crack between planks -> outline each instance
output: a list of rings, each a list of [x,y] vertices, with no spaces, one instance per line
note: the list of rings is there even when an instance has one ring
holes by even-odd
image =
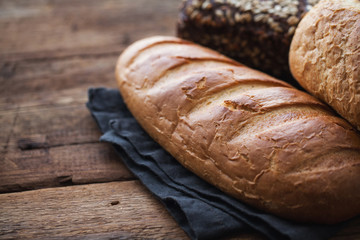
[[[38,111],[44,111],[56,109],[59,110],[69,108],[75,108],[79,107],[84,108],[85,104],[86,104],[87,98],[86,99],[85,97],[83,102],[74,102],[70,104],[55,103],[51,103],[45,104],[47,103],[42,104],[27,106],[23,106],[19,105],[14,109],[11,108],[7,109],[0,109],[0,114],[14,113],[26,113]]]
[[[37,53],[40,55],[35,57],[32,55],[36,55],[36,51],[35,53],[17,53],[9,54],[2,59],[9,59],[7,60],[3,60],[4,65],[6,64],[24,62],[41,62],[45,61],[64,60],[71,59],[79,57],[82,58],[107,57],[105,56],[118,56],[123,50],[124,49],[120,49],[122,50],[105,52],[93,53],[78,53],[72,54],[72,53],[56,56],[57,55],[52,56],[48,56],[49,54],[43,52]],[[28,57],[26,56],[29,55]]]
[[[19,139],[17,143],[20,150],[25,151],[35,150],[40,149],[47,149],[61,147],[72,146],[90,144],[97,144],[101,142],[97,141],[93,141],[77,142],[69,143],[53,144],[49,144],[45,142],[35,142],[30,139],[25,138],[23,139]]]
[[[41,184],[36,186],[28,186],[20,184],[15,184],[11,186],[0,186],[0,195],[3,194],[15,194],[23,192],[36,191],[47,189],[56,188],[87,185],[98,184],[100,184],[118,182],[130,182],[135,181],[140,182],[140,180],[134,176],[126,178],[127,177],[122,177],[117,179],[109,180],[98,180],[83,182],[80,183],[72,181],[73,175],[63,175],[65,176],[60,176],[58,177],[54,176],[54,182],[43,182],[41,186]],[[53,183],[58,183],[56,184]]]

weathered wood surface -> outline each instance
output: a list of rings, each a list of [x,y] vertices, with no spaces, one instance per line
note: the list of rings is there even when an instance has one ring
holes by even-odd
[[[52,0],[12,1],[0,1],[0,129],[2,133],[0,137],[0,164],[5,167],[0,168],[0,192],[7,192],[71,184],[101,182],[125,179],[134,179],[132,175],[115,156],[110,146],[98,143],[100,135],[98,128],[85,107],[87,99],[87,89],[91,87],[115,87],[114,70],[116,60],[121,52],[129,43],[141,38],[155,34],[173,35],[179,1],[148,1],[144,0],[130,1],[84,1],[78,0],[56,1]]]
[[[136,181],[129,182],[119,182],[45,189],[34,191],[0,195],[0,208],[2,212],[0,216],[0,239],[17,238],[38,239],[75,237],[80,239],[85,237],[97,239],[112,238],[145,238],[149,237],[163,239],[186,239],[186,235],[177,225],[168,213],[150,193]]]
[[[16,193],[0,194],[0,239],[62,239],[66,238],[77,239],[166,239],[189,239],[165,209],[154,196],[137,181],[123,181],[106,183],[43,189]],[[348,239],[358,239],[360,235],[358,227],[360,219],[357,219],[347,228],[338,234],[333,240]],[[247,239],[260,240],[265,238],[255,233],[243,233],[236,236],[225,237],[224,239]]]
[[[136,179],[121,162],[109,144],[99,143],[100,132],[85,106],[87,99],[87,89],[91,87],[115,87],[114,70],[116,60],[124,48],[134,41],[150,35],[174,35],[178,7],[181,0],[29,0],[0,0],[0,193],[0,239],[16,238],[59,239],[67,238],[76,239],[88,238],[93,239],[134,239],[147,238],[186,239],[186,236],[163,207]],[[350,225],[332,239],[360,239],[360,219],[350,221]],[[237,235],[234,239],[263,239],[257,233]],[[112,201],[119,201],[119,204],[111,205]]]
[[[2,212],[0,216],[0,239],[55,239],[59,238],[92,239],[188,239],[185,233],[179,228],[177,224],[161,204],[137,181],[127,181],[123,182],[117,182],[76,186],[44,189],[27,192],[4,194],[0,195],[0,208]],[[254,233],[241,235],[241,239],[264,239],[259,235]],[[233,236],[226,239],[235,239]]]
[[[47,51],[57,51],[59,56],[65,54],[60,52],[65,50],[70,55],[86,54],[82,49],[91,48],[116,49],[144,36],[156,34],[174,34],[174,27],[179,0],[156,1],[140,0],[107,0],[101,1],[93,0],[0,0],[0,13],[2,34],[0,40],[0,51],[12,57],[25,56],[33,60],[33,52],[43,53]],[[51,54],[45,53],[42,58],[49,58]],[[110,51],[100,51],[101,53]]]
[[[100,132],[85,106],[81,105],[38,107],[29,111],[23,110],[3,114],[4,118],[0,120],[1,126],[9,126],[3,149],[3,157],[0,161],[2,168],[0,168],[0,192],[6,192],[74,184],[120,180],[133,179],[133,175],[128,171],[117,157],[110,145],[105,143],[99,143]]]

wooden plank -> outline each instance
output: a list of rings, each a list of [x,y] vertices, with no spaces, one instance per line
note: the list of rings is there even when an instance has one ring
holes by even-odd
[[[1,166],[0,173],[0,192],[10,192],[50,187],[64,186],[76,184],[81,184],[101,182],[106,182],[116,180],[130,180],[135,178],[123,164],[110,145],[103,143],[95,143],[93,144],[78,144],[47,148],[41,148],[25,151],[9,152],[0,162]]]
[[[29,92],[25,93],[19,96],[11,96],[11,95],[5,98],[0,98],[0,115],[14,114],[19,112],[42,111],[52,109],[57,109],[68,106],[73,107],[77,106],[86,109],[85,105],[88,100],[87,92],[89,88],[97,86],[93,85],[89,85],[90,86],[86,86],[55,91],[35,92],[37,91]],[[105,87],[110,88],[115,86],[109,86],[116,83],[107,84],[96,87]]]
[[[106,239],[110,238],[121,239],[189,239],[161,204],[137,181],[128,181],[65,187],[44,189],[24,192],[5,194],[0,194],[0,239],[61,239],[65,238],[78,239]],[[332,240],[359,239],[360,235],[360,218],[350,222],[349,226],[332,238]],[[248,239],[259,240],[264,238],[256,233],[241,233],[223,239]]]
[[[79,103],[84,104],[87,99],[87,89],[90,87],[116,87],[114,74],[115,64],[119,54],[117,53],[111,55],[86,57],[80,57],[34,61],[22,61],[16,62],[11,74],[7,77],[0,77],[0,83],[2,87],[0,89],[0,111],[3,110],[15,109],[45,105],[59,105]]]
[[[178,226],[162,205],[140,184],[136,181],[118,182],[46,189],[0,195],[0,239],[41,239],[72,238],[81,239],[85,238],[98,239],[106,239],[110,238],[123,239],[187,239],[186,235]]]
[[[0,162],[4,167],[0,169],[1,176],[0,191],[6,192],[45,187],[134,178],[121,163],[107,144],[97,144],[100,133],[84,105],[87,99],[87,88],[92,87],[115,87],[114,70],[116,60],[121,51],[131,42],[153,32],[155,26],[166,34],[174,31],[174,26],[169,19],[176,20],[177,3],[156,1],[149,5],[145,0],[125,1],[75,1],[37,0],[31,1],[16,0],[12,1],[0,1],[0,28],[3,32],[0,36],[0,108],[0,122],[4,133],[1,137],[1,149]],[[156,9],[162,14],[154,14]]]
[[[27,150],[37,148],[36,145],[43,147],[49,147],[69,144],[73,144],[93,142],[98,142],[101,135],[102,134],[84,103],[79,105],[71,105],[43,107],[39,107],[32,109],[25,109],[15,111],[16,122],[13,124],[12,135],[9,142],[9,148],[13,150]],[[35,145],[26,147],[26,143]]]
[[[61,51],[69,49],[88,48],[107,46],[121,46],[129,44],[131,41],[155,34],[174,35],[178,9],[180,2],[179,0],[156,1],[140,0],[135,0],[131,1],[125,0],[103,0],[105,1],[91,0],[86,1],[80,0],[35,0],[31,1],[21,0],[0,0],[0,28],[2,32],[0,36],[0,53],[6,57],[10,54],[29,53],[52,50]]]
[[[89,112],[84,105],[37,108],[32,110],[26,109],[0,115],[0,126],[8,126],[2,139],[2,148],[0,162],[0,192],[8,192],[47,187],[52,187],[73,184],[79,184],[110,181],[122,179],[133,179],[134,177],[122,163],[109,144],[105,143],[99,143],[100,132]]]
[[[76,88],[84,90],[81,97],[86,97],[86,89],[95,86],[116,87],[114,76],[115,62],[122,50],[135,40],[155,34],[174,35],[179,1],[175,0],[167,1],[152,1],[150,5],[146,0],[128,1],[124,0],[114,1],[110,0],[102,1],[90,0],[92,1],[72,0],[61,1],[51,0],[37,0],[31,1],[17,0],[11,1],[1,0],[0,6],[0,59],[0,109],[15,109],[23,107],[57,103],[64,101],[77,101],[75,94],[70,97],[65,98],[60,94]],[[52,97],[61,97],[57,99]]]

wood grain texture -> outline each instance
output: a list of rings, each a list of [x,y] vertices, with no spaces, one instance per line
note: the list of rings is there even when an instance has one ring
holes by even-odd
[[[87,185],[52,188],[15,193],[0,194],[0,239],[89,239],[189,239],[160,203],[138,181],[126,181]],[[334,240],[357,239],[360,235],[359,227],[360,219],[351,221],[349,226],[332,238]],[[241,233],[231,236],[224,236],[223,239],[260,240],[265,238],[256,233]]]
[[[1,162],[2,166],[0,173],[0,192],[11,192],[48,187],[67,186],[67,185],[106,182],[116,180],[130,180],[135,178],[123,164],[117,156],[109,144],[101,143],[103,144],[96,143],[92,144],[79,144],[69,145],[47,148],[41,148],[25,151],[9,152]]]
[[[118,53],[110,55],[82,56],[69,58],[32,60],[21,60],[14,62],[14,68],[11,73],[11,76],[5,77],[0,75],[0,83],[2,87],[0,90],[0,110],[13,110],[22,108],[50,106],[58,106],[79,104],[83,106],[87,99],[87,89],[90,87],[98,87],[102,86],[109,87],[115,87],[114,74],[115,63]]]
[[[136,38],[138,39],[155,33],[162,34],[174,34],[176,14],[180,0],[156,1],[139,0],[133,1],[121,0],[117,1],[111,0],[100,1],[94,0],[85,1],[81,0],[34,0],[30,2],[25,0],[14,0],[16,1],[0,0],[0,28],[2,32],[0,39],[0,53],[7,54],[20,53],[29,53],[41,51],[86,48],[109,46],[118,46],[125,45]]]
[[[126,169],[108,144],[96,144],[101,134],[85,106],[87,99],[87,89],[91,87],[116,87],[114,76],[115,62],[121,51],[131,42],[151,34],[174,34],[174,29],[179,1],[153,1],[150,5],[146,0],[128,1],[86,1],[78,0],[74,1],[36,0],[30,2],[21,0],[9,1],[2,0],[0,4],[0,86],[0,119],[2,134],[0,138],[0,162],[4,167],[0,169],[0,192],[7,192],[73,184],[110,181],[122,179],[133,179],[133,175]]]
[[[8,192],[57,186],[86,183],[103,182],[123,179],[123,180],[135,178],[123,164],[110,145],[105,143],[99,143],[100,132],[86,107],[82,104],[64,106],[40,107],[7,112],[0,120],[1,126],[10,126],[5,135],[0,160],[0,192]]]
[[[108,239],[189,239],[187,236],[161,204],[145,187],[137,181],[130,181],[126,182],[115,182],[77,186],[44,189],[17,193],[0,194],[0,239]],[[263,236],[254,232],[246,232],[233,235],[224,236],[223,240],[265,240]]]
[[[76,238],[107,239],[111,238],[122,239],[142,239],[151,237],[153,239],[186,239],[186,235],[162,206],[145,188],[136,181],[129,182],[116,182],[110,183],[45,189],[33,191],[0,195],[0,239],[31,239]]]
[[[50,96],[59,91],[66,94],[69,89],[77,88],[86,89],[92,86],[102,86],[115,87],[114,76],[115,61],[120,53],[129,43],[147,36],[158,34],[173,35],[175,31],[176,16],[180,0],[149,2],[145,0],[129,1],[124,0],[116,1],[111,0],[99,1],[68,0],[64,1],[48,0],[34,0],[30,2],[22,0],[9,1],[3,0],[0,3],[0,77],[0,110],[39,104],[47,104],[54,103]]]

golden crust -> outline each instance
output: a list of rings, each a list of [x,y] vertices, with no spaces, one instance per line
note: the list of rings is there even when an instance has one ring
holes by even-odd
[[[139,41],[128,48],[119,58],[116,69],[116,77],[121,92],[131,112],[146,131],[182,164],[196,174],[225,192],[256,207],[283,217],[299,221],[330,223],[341,221],[360,214],[360,192],[358,188],[360,180],[360,138],[347,122],[333,115],[324,104],[307,94],[297,90],[285,83],[260,72],[248,68],[206,48],[173,37],[155,37]]]
[[[321,1],[321,2],[309,11],[299,24],[291,44],[289,59],[291,72],[295,78],[305,89],[331,106],[331,107],[360,131],[360,20],[360,0],[354,0],[339,1],[329,0]]]

